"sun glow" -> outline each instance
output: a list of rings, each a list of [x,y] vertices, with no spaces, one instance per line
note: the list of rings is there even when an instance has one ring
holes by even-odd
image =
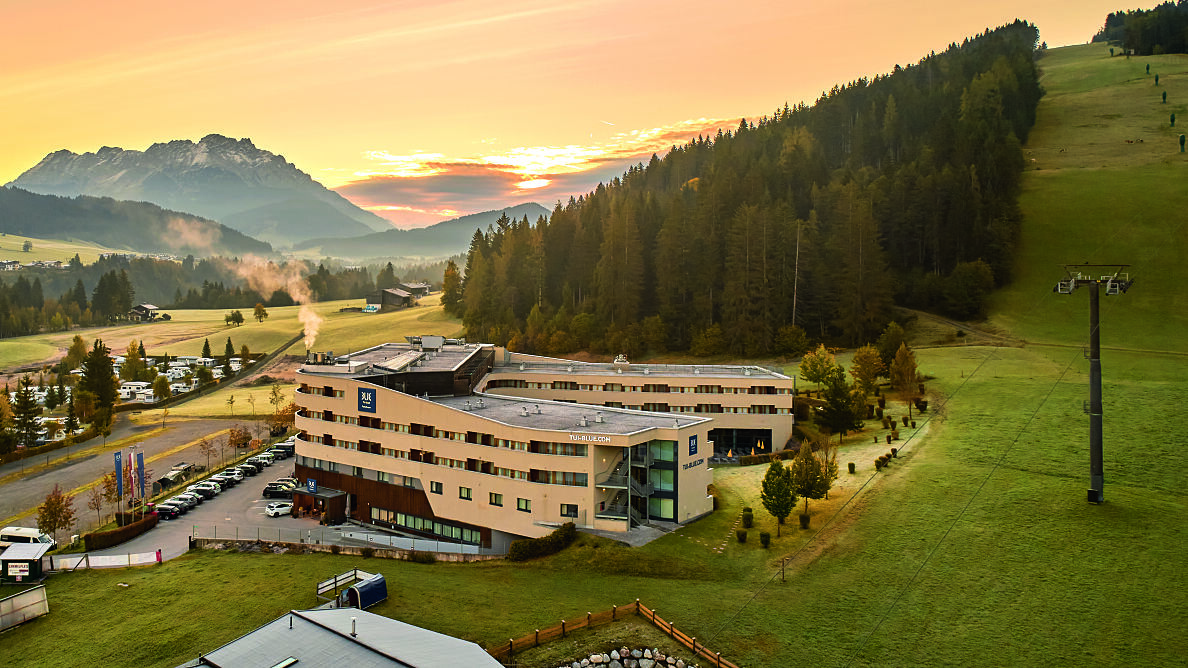
[[[516,184],[516,187],[523,190],[527,190],[541,188],[547,186],[551,183],[551,179],[533,179],[520,182]]]

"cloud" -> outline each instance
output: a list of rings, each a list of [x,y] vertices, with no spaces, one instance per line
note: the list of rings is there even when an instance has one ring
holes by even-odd
[[[667,126],[616,133],[603,142],[587,145],[516,147],[494,154],[451,158],[440,153],[420,152],[404,155],[378,150],[367,151],[364,156],[375,163],[375,168],[356,172],[355,179],[334,189],[358,205],[387,218],[400,227],[421,226],[475,212],[496,209],[527,200],[536,201],[544,206],[590,192],[600,183],[606,183],[621,175],[632,165],[647,162],[653,153],[662,155],[675,145],[681,145],[698,136],[736,127],[738,120],[700,118],[684,121]]]

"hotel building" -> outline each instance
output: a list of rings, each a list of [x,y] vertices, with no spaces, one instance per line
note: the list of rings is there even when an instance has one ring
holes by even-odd
[[[294,496],[295,506],[325,513],[329,520],[350,518],[419,535],[503,549],[515,538],[543,536],[567,520],[585,528],[621,533],[649,521],[684,523],[711,512],[712,500],[708,495],[715,436],[783,444],[791,430],[791,378],[753,367],[667,367],[655,365],[591,364],[517,355],[492,346],[423,336],[338,357],[315,354],[298,370],[296,477],[305,484]]]

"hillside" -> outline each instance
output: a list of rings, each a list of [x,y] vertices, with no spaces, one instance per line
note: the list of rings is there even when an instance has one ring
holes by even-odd
[[[199,141],[179,140],[154,144],[144,151],[105,147],[94,153],[77,154],[65,149],[51,153],[8,185],[43,194],[104,196],[125,200],[148,201],[168,209],[189,212],[224,223],[244,233],[286,245],[334,230],[345,236],[359,235],[389,228],[387,221],[350,203],[278,155],[256,147],[249,139],[234,139],[211,133]]]
[[[541,216],[548,216],[550,211],[535,203],[527,203],[508,208],[472,214],[441,222],[422,228],[405,230],[393,229],[354,238],[325,238],[313,239],[294,245],[294,251],[312,251],[321,256],[356,259],[383,257],[440,257],[459,254],[466,251],[476,230],[485,230],[502,215],[518,220],[526,216],[532,224]]]
[[[70,197],[37,194],[13,187],[0,188],[0,232],[45,239],[68,239],[81,240],[113,249],[201,256],[257,254],[266,255],[273,251],[270,245],[247,236],[222,224],[188,214],[167,210],[147,202],[119,201],[105,197],[76,196]]]

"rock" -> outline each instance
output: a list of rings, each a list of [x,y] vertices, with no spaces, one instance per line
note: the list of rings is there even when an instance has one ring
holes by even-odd
[[[645,653],[637,649],[631,651],[631,656],[636,659],[645,658],[645,654]],[[650,659],[650,652],[646,657]]]
[[[680,659],[679,658],[676,662],[676,668],[686,668],[686,665],[684,661]]]
[[[582,660],[581,663],[582,668],[586,668],[592,664],[588,658]]]
[[[610,659],[615,661],[619,660],[621,656],[618,650],[612,650],[610,654]]]
[[[571,663],[570,668],[581,668],[581,664],[576,661]]]
[[[646,659],[639,659],[638,664],[639,668],[652,668],[655,666],[655,662],[653,660],[644,658]]]
[[[608,668],[623,668],[623,664],[617,659],[612,659],[612,661],[608,664]]]
[[[676,661],[674,657],[670,656],[669,656],[665,659],[667,663],[667,664],[671,666],[675,666]]]
[[[608,654],[604,653],[601,656],[601,658],[603,663],[609,663],[611,659],[611,658]]]
[[[595,665],[603,663],[602,654],[593,654],[589,656],[589,663]]]

